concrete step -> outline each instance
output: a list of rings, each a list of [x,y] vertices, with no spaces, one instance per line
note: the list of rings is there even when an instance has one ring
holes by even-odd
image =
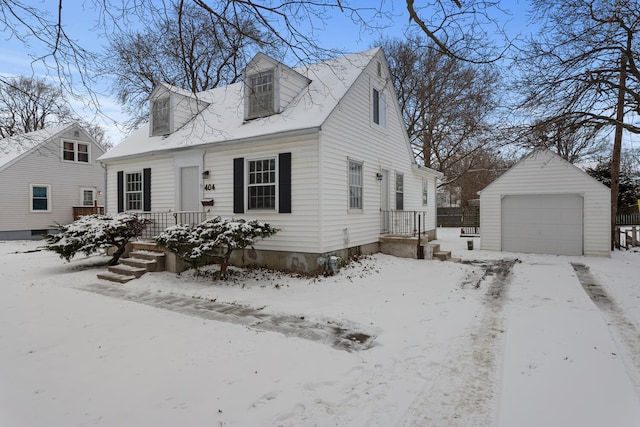
[[[433,253],[433,257],[441,260],[442,261],[446,261],[450,259],[451,259],[451,251],[437,251]]]
[[[135,242],[131,242],[132,251],[153,251],[162,253],[164,250],[158,246],[157,246],[155,242],[143,241],[133,241]]]
[[[120,259],[120,264],[144,269],[148,272],[152,272],[163,271],[159,267],[159,263],[154,259],[145,259],[134,257]]]
[[[123,284],[128,282],[131,280],[135,279],[135,277],[131,275],[126,275],[118,274],[110,272],[106,272],[104,273],[100,273],[97,275],[98,279],[106,280],[112,282]]]
[[[440,251],[440,244],[438,243],[433,242],[429,242],[425,244],[429,246],[432,248],[432,253],[435,253]]]
[[[133,276],[134,278],[138,278],[147,272],[146,268],[135,267],[129,265],[119,264],[117,265],[108,267],[109,272],[114,273],[120,275],[124,275]]]

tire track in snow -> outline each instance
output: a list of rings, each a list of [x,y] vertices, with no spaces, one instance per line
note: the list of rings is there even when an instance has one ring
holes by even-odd
[[[495,398],[497,362],[502,350],[504,317],[502,313],[512,276],[512,269],[518,259],[504,259],[496,261],[471,261],[466,263],[481,266],[485,270],[478,281],[474,281],[474,289],[482,289],[484,283],[490,281],[483,299],[483,311],[480,320],[471,331],[470,337],[455,348],[455,355],[449,365],[444,367],[439,376],[447,384],[446,389],[442,390],[437,382],[430,383],[414,401],[408,410],[401,425],[408,427],[419,427],[427,425],[468,426],[483,426],[492,425],[494,415],[492,402]],[[447,414],[441,418],[435,419],[426,414],[433,413],[434,406],[447,407],[446,411],[435,411]]]
[[[627,318],[622,309],[613,298],[609,296],[605,289],[592,274],[589,267],[580,263],[571,263],[572,266],[580,283],[590,298],[603,314],[610,330],[617,339],[616,341],[623,347],[623,358],[626,370],[633,382],[640,395],[640,330],[636,324]]]

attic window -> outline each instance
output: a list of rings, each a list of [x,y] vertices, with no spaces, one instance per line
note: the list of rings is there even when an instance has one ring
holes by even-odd
[[[270,115],[275,112],[274,105],[274,75],[273,71],[268,71],[249,77],[249,93],[248,100],[249,104],[248,117],[250,119]]]
[[[169,97],[165,97],[156,100],[152,102],[152,136],[163,135],[170,133],[170,118],[169,101]]]

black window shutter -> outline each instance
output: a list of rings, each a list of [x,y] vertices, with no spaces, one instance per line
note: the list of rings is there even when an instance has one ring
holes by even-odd
[[[244,158],[235,158],[233,161],[233,210],[234,213],[244,213]]]
[[[124,211],[124,172],[122,171],[118,171],[117,174],[117,212],[119,213]]]
[[[143,171],[143,211],[147,212],[151,211],[151,168],[144,168]]]
[[[279,213],[291,213],[291,153],[279,153]]]

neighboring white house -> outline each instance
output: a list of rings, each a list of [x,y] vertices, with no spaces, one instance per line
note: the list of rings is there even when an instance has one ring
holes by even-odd
[[[482,249],[501,251],[566,255],[583,255],[610,256],[610,189],[580,169],[548,150],[539,150],[529,154],[480,192],[480,233]]]
[[[46,234],[55,227],[55,223],[66,224],[74,221],[74,208],[91,207],[96,202],[102,204],[102,193],[105,184],[103,167],[95,160],[105,152],[83,128],[76,124],[66,124],[0,140],[0,239],[28,239]]]
[[[416,228],[414,212],[425,212],[420,226],[434,238],[436,226],[436,179],[441,176],[439,172],[418,166],[414,159],[383,51],[375,49],[299,68],[291,68],[261,53],[252,58],[245,71],[243,82],[195,94],[164,84],[157,86],[150,96],[150,122],[100,158],[107,168],[107,210],[141,212],[196,211],[209,210],[208,215],[261,220],[283,230],[273,237],[258,243],[255,251],[245,251],[246,264],[274,264],[274,258],[281,268],[310,271],[315,268],[318,257],[333,254],[346,257],[349,252],[371,253],[378,250],[378,239],[382,232],[398,233]]]

